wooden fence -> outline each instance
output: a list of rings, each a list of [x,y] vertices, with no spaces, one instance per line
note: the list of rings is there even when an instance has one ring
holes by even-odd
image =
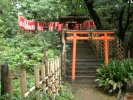
[[[28,79],[27,81],[26,70],[24,69],[17,69],[17,72],[14,72],[14,70],[10,70],[8,75],[9,83],[9,92],[12,96],[14,90],[13,87],[13,81],[14,77],[18,76],[20,80],[21,96],[21,98],[27,98],[30,93],[39,89],[41,89],[43,94],[45,95],[47,93],[51,94],[52,92],[54,95],[58,94],[59,90],[60,90],[61,80],[61,58],[57,58],[53,60],[47,62],[47,64],[44,64],[40,66],[35,66],[34,69],[34,86],[32,87],[28,90],[27,87],[27,83]]]

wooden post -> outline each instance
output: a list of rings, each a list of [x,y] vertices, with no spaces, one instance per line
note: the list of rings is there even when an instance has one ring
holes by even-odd
[[[62,78],[61,75],[62,71],[61,73],[62,69],[61,71],[61,59],[60,57],[58,61],[59,67],[59,85],[61,85]]]
[[[8,76],[9,80],[9,91],[10,95],[13,95],[13,79],[12,70],[10,70],[9,73],[9,78]]]
[[[61,68],[62,72],[61,70],[61,76],[64,81],[65,81],[66,75],[66,45],[65,34],[65,30],[61,33],[62,35],[62,49],[61,62]]]
[[[75,72],[76,60],[76,38],[77,36],[75,32],[73,35],[73,49],[72,62],[72,83],[74,83],[75,79]]]
[[[36,89],[40,88],[39,87],[39,67],[37,66],[34,67],[34,72],[35,84]]]
[[[55,64],[53,59],[52,64],[52,74],[53,72],[52,77],[52,92],[54,95],[55,97]]]
[[[55,75],[55,87],[56,91],[55,89],[56,93],[57,95],[58,93],[58,69],[59,71],[58,67],[58,63],[57,65],[58,61],[58,57],[55,61],[55,72],[56,70]]]
[[[39,88],[40,75],[39,70],[40,70],[38,66],[35,66],[34,69],[34,73],[35,85],[35,90],[38,90]],[[39,100],[39,97],[37,95],[36,100]]]
[[[26,91],[27,91],[26,78],[26,70],[25,69],[21,69],[20,81],[21,89],[21,97],[24,98],[25,96]]]
[[[42,62],[45,66],[45,77],[47,77],[49,72],[49,68],[48,67],[50,66],[47,65],[46,58],[46,49],[44,47],[43,52],[43,57]],[[48,87],[48,78],[46,81],[46,87]],[[47,92],[47,91],[46,90],[46,92]]]
[[[47,74],[48,77],[47,82],[48,91],[46,92],[50,93],[50,76],[51,78],[50,73],[50,61],[48,61],[48,67],[47,72],[48,76]]]
[[[1,95],[4,95],[9,92],[9,84],[8,79],[9,69],[8,65],[2,65],[1,68]]]
[[[43,64],[41,71],[41,75],[43,83],[42,84],[43,93],[45,94],[46,92],[46,83],[45,76],[46,78],[45,73],[45,64]]]
[[[49,61],[49,63],[48,70],[49,68],[48,73],[48,88],[49,86],[48,92],[50,95],[51,91],[51,61]]]
[[[105,63],[107,66],[108,62],[108,42],[107,37],[107,33],[104,33],[104,47],[105,59]]]

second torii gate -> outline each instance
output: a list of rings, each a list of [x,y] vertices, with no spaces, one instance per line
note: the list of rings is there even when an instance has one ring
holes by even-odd
[[[108,54],[109,56],[108,51],[109,51],[108,48],[108,42],[109,40],[113,40],[115,39],[114,34],[115,34],[113,30],[66,30],[65,35],[66,33],[66,40],[70,40],[73,41],[73,47],[72,62],[72,82],[76,81],[75,80],[75,73],[76,57],[76,46],[77,40],[96,40],[100,41],[98,40],[103,40],[104,42],[104,49],[105,61],[104,59],[105,64],[108,64],[108,58],[109,60]],[[86,36],[83,36],[84,35]]]

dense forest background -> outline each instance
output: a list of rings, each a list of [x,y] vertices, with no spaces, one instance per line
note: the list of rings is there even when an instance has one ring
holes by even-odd
[[[133,49],[132,51],[133,45],[133,19],[133,1],[131,0],[4,0],[0,0],[0,36],[3,37],[12,37],[18,33],[19,33],[17,25],[17,21],[18,15],[22,15],[26,18],[29,19],[33,19],[36,21],[57,21],[60,16],[71,15],[69,14],[80,15],[89,16],[91,20],[92,19],[93,19],[98,30],[99,29],[116,29],[117,37],[119,37],[119,39],[125,43],[126,52],[130,51],[130,56],[133,57]]]

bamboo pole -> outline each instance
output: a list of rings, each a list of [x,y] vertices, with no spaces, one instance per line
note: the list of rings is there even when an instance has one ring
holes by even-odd
[[[50,93],[51,89],[51,84],[50,86],[51,78],[51,74],[50,76],[51,72],[50,69],[51,61],[49,61],[48,64],[48,80],[47,78],[48,82],[48,93]]]
[[[52,87],[52,91],[54,94],[55,96],[55,64],[53,59],[52,64],[52,74],[53,72],[52,77],[52,84],[53,82]]]
[[[57,61],[58,73],[58,89],[59,91],[60,79],[60,66],[59,62],[60,58],[58,58]]]
[[[44,55],[43,56],[42,62],[45,66],[45,77],[49,76],[48,75],[49,68],[48,67],[46,60],[46,49],[44,47],[43,52]],[[48,87],[48,79],[44,80],[46,81],[46,87]],[[46,91],[47,93],[47,90]]]
[[[40,88],[39,87],[39,67],[37,66],[34,67],[34,72],[35,84],[36,89]]]
[[[50,90],[51,88],[50,93],[52,93],[53,89],[52,85],[53,83],[53,73],[52,69],[53,65],[52,61],[50,61],[50,74],[51,72],[50,77]]]
[[[21,69],[20,81],[21,87],[21,97],[24,98],[25,96],[25,92],[27,91],[26,80],[26,70],[25,69]]]
[[[39,83],[40,79],[40,75],[39,70],[40,70],[38,66],[35,66],[34,68],[34,72],[35,84],[35,89],[38,90],[40,85]],[[41,98],[37,96],[36,99],[37,100],[39,100]]]
[[[46,74],[45,71],[45,64],[43,64],[41,71],[41,75],[43,83],[42,84],[43,93],[45,94],[46,92],[46,85],[45,74]]]
[[[52,77],[51,72],[51,61],[49,61],[49,75],[48,73],[49,79],[49,93],[51,93],[51,75]]]
[[[57,65],[58,61],[57,63],[58,59],[56,59],[55,62],[55,72],[56,70],[55,77],[55,84],[56,94],[58,94],[58,63]]]
[[[10,70],[9,73],[9,78],[8,76],[9,80],[9,91],[10,95],[13,95],[13,79],[12,70]]]
[[[62,72],[61,67],[62,67],[61,64],[61,58],[58,59],[59,72],[59,87],[61,84],[61,79],[62,81],[61,77],[62,79],[61,74],[61,70]]]
[[[34,86],[32,87],[25,93],[25,97],[26,97],[37,88]],[[40,85],[44,82],[42,81],[40,81],[39,84]]]

